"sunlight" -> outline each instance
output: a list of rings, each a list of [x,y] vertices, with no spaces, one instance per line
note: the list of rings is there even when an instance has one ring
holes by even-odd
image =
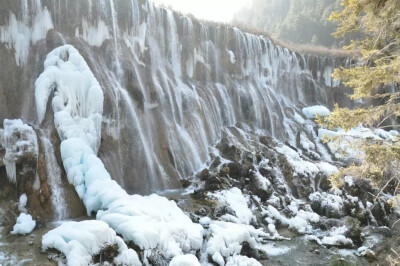
[[[186,14],[190,13],[199,18],[209,20],[223,22],[230,22],[234,14],[242,8],[249,5],[249,0],[154,0],[153,2],[157,4],[162,4],[166,6],[171,6],[175,10],[180,11]]]

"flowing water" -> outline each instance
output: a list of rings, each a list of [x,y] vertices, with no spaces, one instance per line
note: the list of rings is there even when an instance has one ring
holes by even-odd
[[[102,142],[98,153],[110,173],[128,192],[145,193],[180,187],[180,179],[185,178],[202,169],[209,158],[209,148],[220,139],[222,130],[241,122],[253,130],[274,136],[295,146],[298,131],[293,118],[305,106],[319,104],[330,106],[337,101],[343,105],[349,105],[344,96],[344,87],[338,82],[333,81],[329,74],[339,65],[348,65],[351,61],[343,58],[303,56],[276,45],[268,38],[243,32],[238,29],[210,23],[203,24],[194,19],[183,16],[144,0],[97,1],[87,0],[39,0],[35,1],[17,0],[1,0],[2,9],[9,10],[24,26],[16,27],[7,21],[0,21],[0,47],[8,66],[0,66],[0,80],[5,80],[5,87],[14,93],[7,93],[7,100],[0,98],[0,120],[9,117],[20,117],[38,127],[35,112],[35,104],[33,99],[34,81],[41,72],[44,58],[52,49],[65,43],[74,45],[85,58],[102,87],[105,96]],[[53,169],[54,157],[50,141],[43,137],[48,167]],[[30,34],[28,54],[24,52],[18,41],[19,36],[28,30]],[[52,186],[57,197],[58,168],[54,165]],[[14,72],[18,82],[11,81],[8,77],[9,70]],[[48,10],[51,19],[38,19]]]

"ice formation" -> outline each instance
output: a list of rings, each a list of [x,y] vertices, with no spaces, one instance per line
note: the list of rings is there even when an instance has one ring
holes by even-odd
[[[104,22],[104,21],[100,19],[98,20],[97,25],[91,25],[88,21],[87,19],[83,19],[82,24],[82,33],[80,33],[79,28],[76,28],[76,37],[80,37],[83,39],[92,46],[95,46],[100,47],[103,43],[103,42],[111,37],[109,31],[108,27]]]
[[[324,106],[316,105],[318,106],[312,106],[303,108],[302,111],[305,116],[309,119],[313,119],[317,117],[317,115],[325,117],[330,115],[330,113],[329,109]]]
[[[72,266],[83,266],[91,264],[92,260],[92,256],[99,254],[105,247],[116,245],[118,246],[118,256],[114,258],[113,262],[117,265],[126,265],[137,266],[142,265],[135,251],[128,248],[124,241],[116,235],[115,231],[110,228],[106,223],[100,221],[92,220],[93,221],[71,222],[65,222],[55,229],[52,230],[45,234],[42,239],[42,249],[45,250],[52,248],[57,249],[65,255],[67,260],[67,265]]]
[[[196,256],[195,256],[191,254],[186,254],[188,255],[180,255],[173,258],[170,263],[169,266],[200,266],[200,264]]]
[[[90,147],[93,151],[97,152],[101,139],[101,126],[104,96],[101,87],[81,55],[72,45],[65,45],[55,49],[48,54],[44,64],[45,68],[43,72],[36,81],[35,86],[35,95],[39,124],[43,120],[46,112],[46,108],[49,96],[54,90],[54,96],[52,103],[54,114],[54,121],[61,140],[76,138],[84,140]]]
[[[10,182],[15,184],[17,183],[16,168],[17,159],[26,154],[33,154],[37,157],[38,151],[37,137],[33,128],[29,125],[25,124],[19,119],[15,120],[11,120],[5,119],[3,124],[4,130],[0,132],[3,132],[2,140],[4,141],[3,145],[6,151],[5,155],[3,160],[6,167],[7,175]]]
[[[55,115],[55,124],[61,139],[61,156],[70,183],[74,185],[78,194],[85,204],[88,213],[97,212],[97,219],[104,221],[127,241],[132,241],[142,249],[147,250],[157,248],[167,256],[171,258],[193,250],[200,250],[203,239],[202,228],[199,224],[195,224],[179,209],[175,203],[157,195],[143,197],[138,195],[129,195],[113,180],[96,154],[100,142],[103,96],[100,86],[84,60],[77,50],[68,44],[54,50],[49,54],[45,62],[45,70],[37,79],[35,92],[39,121],[43,120],[46,109],[46,103],[51,92],[56,88],[53,100],[53,108]]]
[[[27,213],[26,206],[27,202],[28,198],[27,200],[27,196],[26,194],[22,194],[19,199],[18,206],[18,210],[22,213]]]
[[[7,26],[0,26],[0,42],[5,43],[10,50],[13,49],[15,53],[15,58],[17,66],[22,66],[27,63],[29,52],[31,45],[45,38],[48,30],[53,29],[53,25],[50,13],[46,7],[42,9],[39,5],[39,11],[34,18],[31,18],[32,24],[30,27],[29,24],[30,19],[25,16],[23,21],[19,21],[14,13],[10,13]]]
[[[21,213],[17,219],[16,223],[13,228],[13,231],[11,231],[11,234],[28,234],[32,232],[36,225],[36,222],[33,220],[31,215],[23,213]]]

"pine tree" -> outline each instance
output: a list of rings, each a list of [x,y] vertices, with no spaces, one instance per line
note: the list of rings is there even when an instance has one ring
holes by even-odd
[[[342,0],[341,4],[344,9],[340,12],[333,12],[328,20],[337,22],[339,26],[333,35],[338,39],[350,34],[356,34],[363,37],[352,41],[345,49],[360,49],[361,56],[356,66],[349,68],[342,67],[335,70],[332,76],[338,80],[342,80],[344,84],[354,89],[354,93],[350,95],[351,99],[368,103],[369,106],[355,109],[340,108],[337,104],[329,117],[325,118],[318,118],[319,123],[331,129],[340,128],[347,130],[360,124],[373,129],[381,128],[388,129],[394,129],[400,127],[397,123],[400,115],[400,93],[399,89],[400,79],[400,0]],[[388,186],[398,186],[400,173],[400,139],[388,140],[356,139],[352,144],[353,148],[359,149],[363,155],[360,163],[343,169],[331,178],[334,185],[340,185],[343,177],[347,175],[370,178],[375,184],[384,188]]]

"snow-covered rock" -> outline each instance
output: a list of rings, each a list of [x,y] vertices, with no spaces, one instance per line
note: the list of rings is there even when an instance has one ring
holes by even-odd
[[[251,248],[255,249],[259,246],[261,238],[269,236],[261,229],[256,229],[252,226],[248,225],[231,223],[230,222],[214,221],[207,221],[210,222],[209,229],[209,238],[206,243],[206,253],[211,256],[214,262],[220,265],[223,265],[228,262],[230,257],[241,254],[242,245],[245,241],[249,244]],[[226,261],[224,260],[229,259]]]
[[[314,119],[318,116],[317,115],[324,117],[331,115],[329,109],[324,106],[318,105],[315,106],[313,106],[307,107],[302,109],[303,114],[309,119]]]
[[[248,207],[247,201],[240,190],[240,189],[234,187],[229,190],[220,191],[215,193],[211,193],[211,197],[216,198],[221,204],[226,205],[235,213],[234,217],[229,214],[225,214],[222,218],[228,221],[245,224],[249,224],[254,218],[252,211]]]

